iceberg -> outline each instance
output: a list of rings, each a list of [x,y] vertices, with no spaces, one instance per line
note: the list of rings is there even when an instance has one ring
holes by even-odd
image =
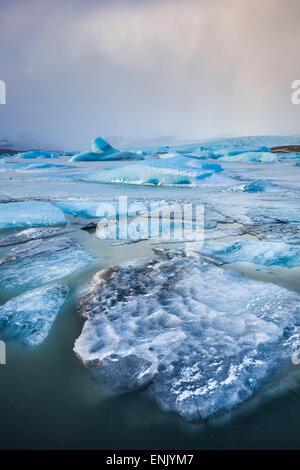
[[[249,279],[239,273],[224,269],[200,258],[175,256],[171,259],[159,259],[139,265],[110,268],[95,275],[89,290],[81,300],[80,311],[85,321],[82,332],[74,346],[74,352],[96,377],[117,392],[126,392],[142,388],[155,399],[163,410],[176,412],[186,419],[195,422],[229,409],[250,398],[270,377],[282,361],[291,356],[290,338],[299,339],[299,295],[277,286]]]
[[[246,240],[236,241],[228,243],[219,243],[207,242],[200,251],[205,254],[215,257],[225,263],[235,263],[244,262],[267,266],[278,266],[290,268],[293,267],[300,266],[300,248],[294,245],[290,245],[282,242],[274,242]]]
[[[35,240],[28,242],[21,246],[11,249],[0,261],[0,277],[2,285],[6,290],[12,291],[17,288],[35,288],[54,280],[60,279],[70,275],[86,267],[95,261],[95,257],[82,248],[79,244],[71,239],[63,238],[55,238],[47,240]]]
[[[19,342],[31,348],[35,348],[41,344],[47,337],[57,315],[60,309],[63,305],[69,293],[69,288],[61,284],[32,290],[10,300],[0,307],[0,336],[6,340],[10,340]]]
[[[214,163],[204,163],[193,158],[181,157],[175,157],[164,159],[150,159],[120,167],[110,169],[84,177],[83,179],[87,181],[103,183],[120,183],[150,185],[195,185],[201,183],[204,179],[206,184],[226,184],[235,182],[232,179],[219,175],[223,170],[220,164]],[[210,182],[208,178],[214,176]]]
[[[27,201],[23,202],[12,202],[0,204],[0,229],[5,229],[21,227],[36,226],[46,226],[67,224],[67,222],[63,213],[60,209],[48,202],[32,201]]]
[[[82,152],[78,154],[73,155],[70,161],[104,161],[125,160],[129,160],[133,159],[136,160],[140,160],[145,159],[143,155],[132,152],[126,151],[121,152],[113,148],[110,144],[100,137],[98,137],[92,140],[91,151]]]
[[[218,161],[230,162],[234,163],[235,162],[252,162],[271,163],[276,162],[278,161],[278,157],[276,155],[269,152],[242,152],[244,153],[240,153],[233,155],[224,155],[219,158]]]

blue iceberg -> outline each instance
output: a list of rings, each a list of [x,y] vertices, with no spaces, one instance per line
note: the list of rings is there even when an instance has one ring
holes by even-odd
[[[133,159],[138,160],[144,159],[144,156],[142,154],[138,154],[131,152],[125,151],[121,152],[113,148],[110,144],[100,137],[98,137],[92,140],[91,151],[81,152],[83,153],[75,154],[69,161],[104,161],[125,160],[129,160]]]
[[[48,202],[32,201],[26,201],[24,202],[18,202],[4,203],[0,204],[0,229],[34,226],[46,226],[66,224],[67,222],[62,211],[57,207]]]
[[[55,319],[60,309],[63,305],[69,293],[69,289],[63,285],[54,285],[54,286],[40,288],[28,292],[10,300],[0,307],[0,336],[6,340],[10,340],[19,342],[29,347],[34,348],[40,345],[47,337]]]

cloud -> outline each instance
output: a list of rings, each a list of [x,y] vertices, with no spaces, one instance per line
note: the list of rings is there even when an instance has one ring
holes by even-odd
[[[14,136],[25,134],[47,142],[68,147],[85,148],[93,135],[177,135],[183,137],[203,137],[223,134],[292,133],[298,130],[300,107],[291,104],[291,82],[300,77],[297,58],[300,48],[297,19],[300,12],[299,0],[246,0],[242,2],[235,0],[203,0],[87,1],[68,0],[64,2],[45,0],[11,1],[2,0],[0,10],[0,58],[2,79],[7,82],[7,105],[0,108],[2,134]]]

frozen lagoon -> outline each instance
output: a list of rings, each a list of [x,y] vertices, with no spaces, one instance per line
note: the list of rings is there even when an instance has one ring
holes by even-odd
[[[221,234],[223,243],[249,239],[258,244],[267,240],[271,242],[290,244],[296,249],[299,242],[299,168],[295,164],[297,157],[281,159],[278,153],[278,162],[267,163],[257,162],[240,162],[196,159],[201,163],[220,163],[223,169],[221,176],[227,179],[225,185],[205,184],[177,184],[160,185],[150,184],[95,183],[86,181],[85,176],[125,166],[125,162],[72,162],[73,168],[50,167],[39,171],[30,172],[0,171],[1,185],[1,198],[5,205],[15,202],[30,200],[48,202],[59,209],[68,204],[72,211],[63,213],[69,224],[81,222],[85,215],[82,208],[86,200],[87,214],[95,201],[104,200],[109,201],[116,200],[119,195],[127,195],[131,201],[198,201],[204,204],[206,216],[211,223],[205,232],[208,239],[217,240]],[[152,251],[151,240],[125,246],[113,246],[112,241],[98,240],[94,233],[78,230],[67,235],[80,242],[85,250],[98,256],[98,262],[73,276],[67,274],[63,280],[73,291],[62,313],[58,315],[48,340],[34,352],[42,372],[43,364],[37,359],[42,357],[49,344],[59,349],[66,342],[65,352],[70,359],[62,361],[65,365],[69,361],[74,374],[68,385],[78,377],[77,388],[83,381],[86,392],[79,395],[78,401],[84,407],[92,394],[99,407],[107,403],[103,396],[107,383],[95,384],[86,371],[80,368],[80,363],[72,354],[73,342],[81,335],[82,325],[76,312],[83,287],[88,287],[94,274],[101,269],[120,264],[135,263],[143,260],[156,258]],[[243,268],[247,279],[260,279],[269,288],[280,285],[292,292],[299,291],[299,267],[296,260],[291,268],[282,266],[267,271],[262,265],[255,266],[249,257],[251,267]],[[274,389],[276,374],[282,374],[290,386],[289,377],[296,372],[296,367],[291,365],[290,355],[286,359],[283,354],[276,366],[264,375],[261,386],[255,389],[255,394],[248,406],[259,399],[268,401],[269,391]],[[186,150],[182,146],[171,150],[181,156],[186,154],[188,159],[205,151],[198,145],[190,144]],[[124,400],[134,405],[130,397],[110,397],[121,415]],[[9,347],[16,358],[31,357],[31,351],[19,353],[18,345],[11,342]],[[227,145],[225,141],[219,143],[202,143],[217,154],[222,146],[223,155]],[[68,341],[60,331],[60,324],[66,321],[73,325]],[[271,145],[270,138],[259,138],[246,144],[250,147]],[[246,191],[245,187],[255,181],[266,181],[270,184],[258,186],[258,191]],[[156,410],[156,418],[171,422],[176,427],[177,420]],[[242,270],[235,259],[226,261],[232,270]],[[232,401],[232,407],[254,395],[242,394],[240,400]],[[152,405],[146,403],[144,412],[151,422],[149,413],[153,413]],[[3,291],[3,303],[15,297],[13,293],[7,294]],[[211,399],[217,400],[218,395],[213,386],[207,393],[211,392]],[[67,164],[67,157],[59,157],[54,163]],[[210,387],[212,377],[206,372],[205,379]],[[2,248],[3,256],[14,246]],[[5,237],[12,233],[11,228],[2,232]],[[76,207],[80,203],[81,212],[76,218]],[[283,143],[281,139],[274,138],[274,145]],[[142,406],[144,393],[138,391]],[[271,185],[276,185],[276,191],[269,190]],[[232,142],[228,142],[228,148],[232,149]],[[153,155],[158,154],[157,149],[153,149]],[[293,335],[291,330],[284,335]],[[237,355],[232,362],[236,365]],[[33,163],[40,163],[36,157]],[[181,248],[179,243],[173,248]],[[152,150],[146,149],[150,156]],[[203,417],[210,414],[203,412]],[[188,419],[188,414],[181,413]],[[241,404],[235,413],[242,408]],[[242,144],[238,142],[234,148]],[[177,408],[170,405],[169,409]],[[93,210],[90,217],[94,217]]]

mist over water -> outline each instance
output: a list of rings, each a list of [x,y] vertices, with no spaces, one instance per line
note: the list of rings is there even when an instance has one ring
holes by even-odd
[[[240,2],[236,0],[207,2],[202,0],[124,1],[44,1],[30,0],[26,2],[2,0],[0,6],[0,78],[7,83],[7,104],[0,107],[0,121],[1,137],[34,146],[81,150],[88,147],[92,137],[97,135],[130,137],[175,136],[179,138],[199,138],[223,135],[286,134],[297,133],[300,108],[291,103],[291,85],[293,80],[299,79],[298,61],[300,42],[298,27],[300,8],[298,0],[273,0]]]

